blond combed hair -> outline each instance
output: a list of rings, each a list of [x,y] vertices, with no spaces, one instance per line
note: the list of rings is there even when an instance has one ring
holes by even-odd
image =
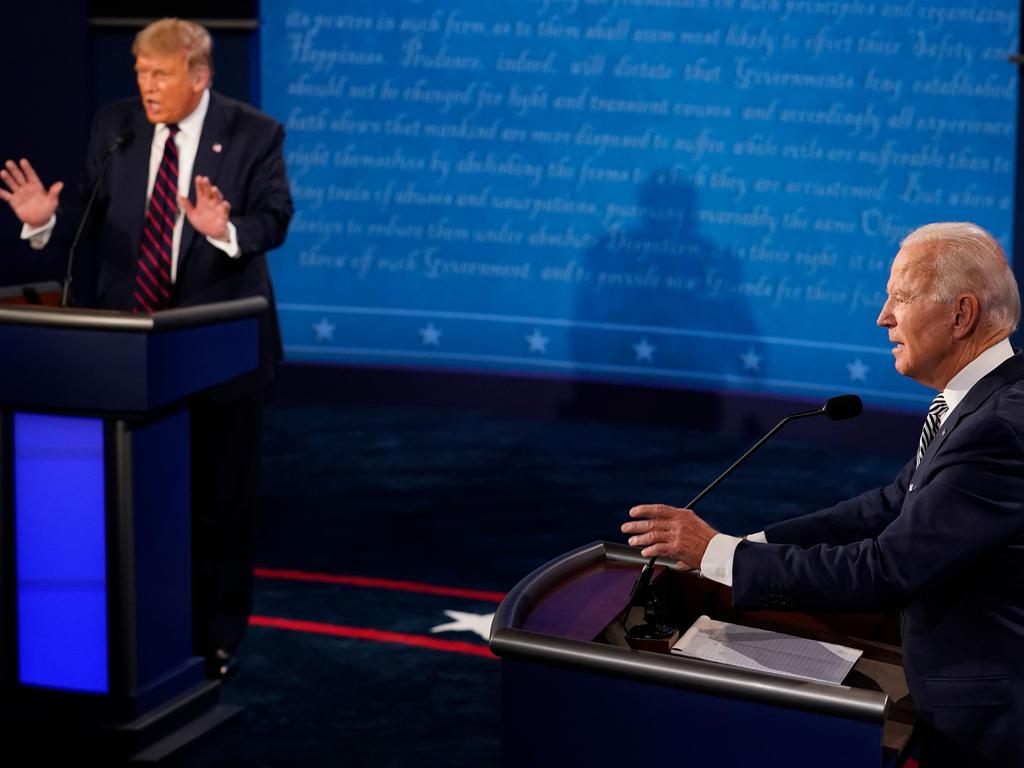
[[[137,57],[141,55],[172,56],[185,53],[189,71],[204,68],[213,73],[212,58],[212,40],[208,31],[202,26],[194,22],[172,17],[159,20],[151,23],[137,33],[132,44],[132,54]]]
[[[934,300],[940,302],[951,302],[958,294],[969,292],[977,296],[984,317],[994,324],[1005,328],[1008,334],[1017,329],[1021,315],[1021,302],[1017,282],[1001,245],[991,234],[976,224],[965,222],[940,222],[922,226],[906,236],[900,244],[900,248],[926,246],[928,259],[916,263],[930,275],[930,291]]]

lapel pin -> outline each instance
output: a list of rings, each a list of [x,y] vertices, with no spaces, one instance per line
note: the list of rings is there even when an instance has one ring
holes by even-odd
[[[212,145],[212,152],[220,154],[223,148],[222,144],[218,143],[216,143]]]

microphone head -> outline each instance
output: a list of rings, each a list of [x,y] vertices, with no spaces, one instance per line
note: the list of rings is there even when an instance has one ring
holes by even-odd
[[[135,130],[129,126],[120,132],[116,140],[116,146],[123,148],[129,146],[133,141],[135,137]]]
[[[833,397],[826,401],[821,410],[830,420],[843,420],[855,417],[861,414],[863,407],[862,399],[858,396],[853,394],[848,394]]]

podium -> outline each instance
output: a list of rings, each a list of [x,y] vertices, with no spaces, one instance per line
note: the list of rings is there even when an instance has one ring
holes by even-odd
[[[103,311],[0,305],[0,753],[43,757],[53,765],[155,763],[180,753],[188,745],[241,712],[220,703],[220,683],[204,680],[203,660],[192,655],[190,466],[188,405],[191,397],[254,374],[258,366],[258,321],[268,304],[260,297],[157,312],[152,317]]]
[[[859,648],[865,652],[841,685],[831,685],[663,653],[630,649],[624,641],[624,614],[631,588],[645,560],[637,550],[616,543],[596,542],[562,556],[531,573],[506,595],[493,621],[489,648],[501,659],[502,759],[503,766],[622,766],[638,764],[735,765],[848,768],[890,765],[909,738],[914,714],[907,695],[894,616],[867,614],[811,614],[732,610],[730,588],[662,564],[654,581],[671,623],[685,630],[699,615]]]

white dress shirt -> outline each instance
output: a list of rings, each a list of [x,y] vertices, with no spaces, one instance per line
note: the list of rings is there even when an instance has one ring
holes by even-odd
[[[949,414],[959,405],[973,386],[985,376],[1015,354],[1008,339],[1004,339],[987,349],[954,376],[942,392],[949,409],[941,416],[940,425],[944,423]],[[732,586],[733,574],[733,562],[736,549],[742,540],[758,543],[768,543],[764,531],[741,538],[719,533],[712,538],[701,561],[700,571],[703,576],[728,586]]]
[[[207,89],[195,110],[178,124],[180,129],[174,140],[178,150],[178,195],[188,197],[190,190],[190,184],[203,126],[209,105],[210,97]],[[167,124],[159,123],[155,125],[151,146],[146,198],[147,206],[151,195],[169,131]],[[55,214],[47,223],[35,229],[24,224],[21,235],[22,239],[28,239],[32,248],[41,250],[48,242],[56,222]],[[229,237],[225,241],[207,237],[209,242],[230,257],[237,258],[239,254],[236,229],[233,223],[228,222]],[[172,282],[176,281],[184,215],[179,211],[175,221],[172,246],[172,265],[171,272]]]

